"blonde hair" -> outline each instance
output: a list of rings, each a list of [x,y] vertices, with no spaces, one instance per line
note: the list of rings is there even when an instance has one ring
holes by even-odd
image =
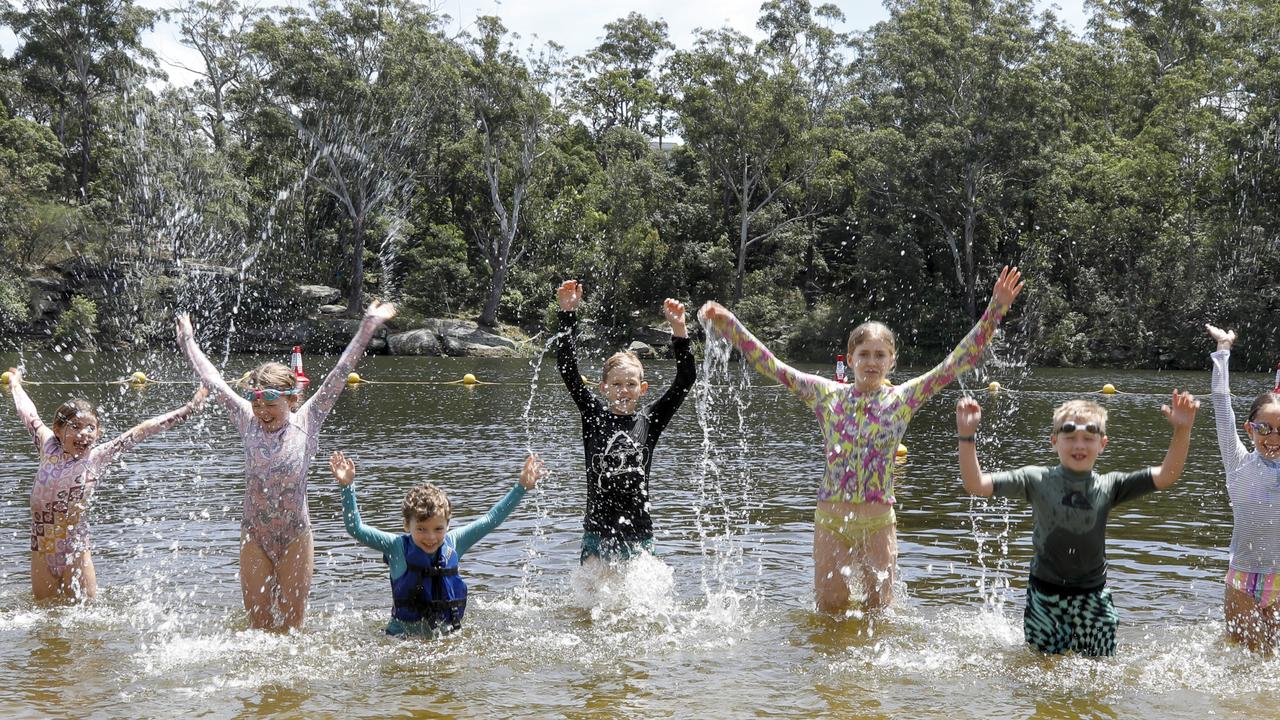
[[[86,400],[79,398],[72,398],[63,403],[55,412],[53,428],[58,429],[80,416],[91,416],[96,423],[100,423],[99,410]]]
[[[607,382],[610,373],[617,368],[628,365],[633,366],[639,370],[642,381],[644,374],[643,366],[638,356],[634,353],[630,351],[620,351],[609,357],[604,363],[602,371],[602,382]]]
[[[416,519],[421,521],[441,513],[447,522],[451,516],[451,509],[449,501],[444,491],[432,484],[428,483],[413,487],[406,495],[403,502],[402,511],[406,525]]]
[[[848,336],[846,353],[852,357],[857,346],[870,340],[880,339],[888,343],[892,351],[896,356],[896,337],[892,330],[884,324],[876,321],[867,321],[854,328]]]
[[[282,390],[289,390],[295,387],[296,378],[292,370],[287,366],[278,362],[266,362],[249,372],[241,381],[241,386],[247,389],[256,388]]]
[[[1076,399],[1068,401],[1056,408],[1053,415],[1053,427],[1055,432],[1068,419],[1080,418],[1086,420],[1097,420],[1103,435],[1106,435],[1106,425],[1108,414],[1106,408],[1091,400]]]

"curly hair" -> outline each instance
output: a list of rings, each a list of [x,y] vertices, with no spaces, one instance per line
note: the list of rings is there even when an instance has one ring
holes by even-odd
[[[406,523],[421,520],[440,514],[448,521],[451,516],[451,509],[449,501],[444,491],[432,484],[426,483],[413,488],[407,493],[403,502],[403,515]]]

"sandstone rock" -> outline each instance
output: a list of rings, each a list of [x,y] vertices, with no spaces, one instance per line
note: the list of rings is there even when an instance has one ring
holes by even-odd
[[[633,341],[628,345],[627,350],[633,353],[642,360],[653,360],[659,357],[657,351],[651,346],[645,343],[638,341]]]
[[[324,315],[339,315],[346,312],[346,306],[333,304],[327,304],[319,306],[318,310],[319,314]]]
[[[439,356],[443,354],[442,345],[440,339],[432,329],[417,329],[405,332],[388,335],[387,342],[390,353],[394,355],[418,355]]]
[[[321,305],[326,305],[331,304],[341,298],[341,294],[339,290],[328,286],[320,285],[301,285],[297,287],[300,297],[307,302],[315,302]]]

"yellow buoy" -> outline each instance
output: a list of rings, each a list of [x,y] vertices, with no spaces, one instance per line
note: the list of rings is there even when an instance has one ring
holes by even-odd
[[[896,451],[896,457],[903,458],[907,456],[908,452],[908,447],[900,443]]]
[[[1000,383],[994,381],[989,384],[988,388],[988,392],[994,394],[999,393],[1001,389]]]
[[[886,387],[893,387],[893,383],[887,378],[886,378],[882,380],[882,385]]]
[[[347,377],[347,384],[354,385],[360,384],[362,381],[361,377],[355,372],[350,372]]]
[[[8,371],[4,371],[6,372],[0,373],[0,385],[8,386],[10,383],[11,375]]]
[[[147,376],[141,371],[136,371],[131,374],[130,379],[131,383],[138,384],[144,384],[148,382]]]
[[[478,383],[478,381],[474,374],[468,373],[463,376],[461,383],[465,385],[474,385]]]
[[[1118,393],[1114,385],[1108,383],[1103,386],[1101,390],[1102,394],[1110,395]]]

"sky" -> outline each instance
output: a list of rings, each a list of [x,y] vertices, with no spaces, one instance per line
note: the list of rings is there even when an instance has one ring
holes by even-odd
[[[635,11],[649,18],[661,18],[668,23],[669,38],[679,47],[691,47],[695,29],[729,26],[754,37],[760,36],[755,26],[762,0],[629,0],[622,2],[602,0],[419,0],[451,18],[449,28],[456,33],[471,28],[477,15],[498,15],[510,31],[519,33],[525,46],[534,40],[555,42],[564,47],[568,56],[581,55],[599,43],[605,24]],[[186,85],[192,81],[192,73],[182,68],[199,66],[199,56],[178,42],[175,26],[163,22],[145,37],[146,44],[156,52],[171,83]],[[846,16],[845,31],[864,30],[889,15],[879,0],[833,0]],[[1083,31],[1086,18],[1082,0],[1036,0],[1040,9],[1054,7],[1059,18],[1078,32]],[[8,28],[0,28],[0,52],[12,56],[17,41]],[[138,0],[140,5],[155,9],[176,6],[180,0]],[[309,0],[263,0],[264,5],[307,6]]]

